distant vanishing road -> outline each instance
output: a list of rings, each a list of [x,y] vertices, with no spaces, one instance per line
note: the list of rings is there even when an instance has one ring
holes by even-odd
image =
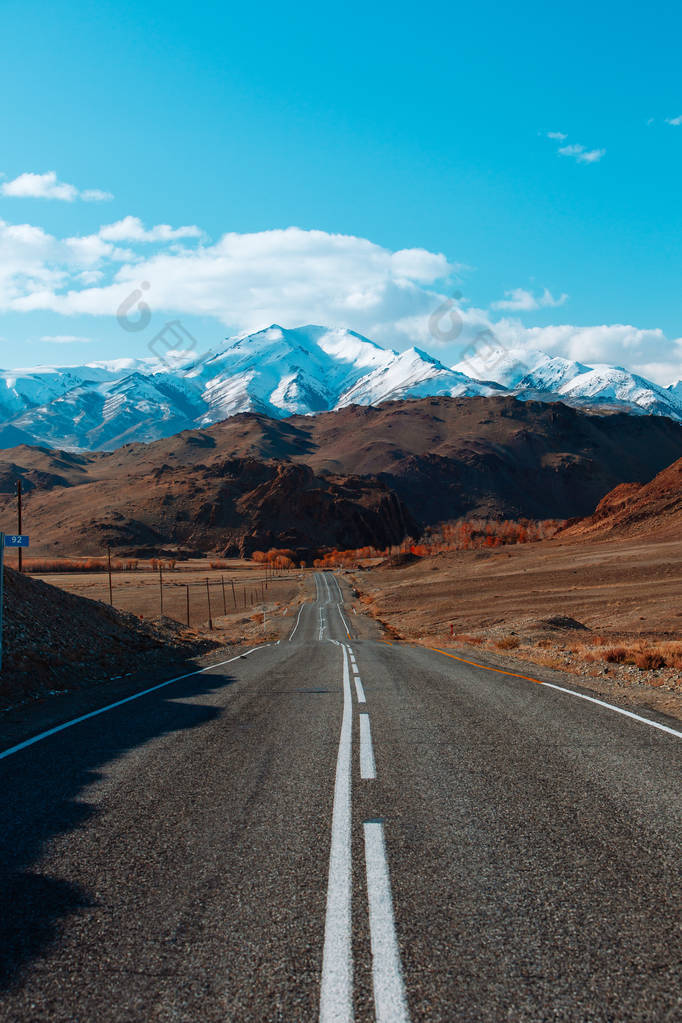
[[[562,690],[469,664],[427,649],[358,638],[335,576],[317,575],[317,600],[304,605],[288,639],[179,679],[0,758],[0,1020],[82,1023],[114,1021],[418,1021],[682,1021],[682,726],[648,712],[640,718]]]

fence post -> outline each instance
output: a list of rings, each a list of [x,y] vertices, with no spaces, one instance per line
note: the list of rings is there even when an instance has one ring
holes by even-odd
[[[164,611],[163,585],[163,569],[160,561],[159,564],[159,570],[160,592],[160,616],[163,617]]]
[[[224,576],[221,576],[222,594],[223,596],[224,612],[225,616],[227,613],[226,598],[225,585]]]
[[[190,626],[190,589],[189,584],[186,584],[186,601],[187,619],[187,623],[188,629]]]
[[[113,606],[113,598],[112,577],[111,554],[111,547],[112,546],[108,545],[108,575],[109,587],[110,605]]]
[[[233,596],[235,611],[237,608],[237,600],[235,587],[234,580],[231,579],[231,584]]]
[[[207,577],[206,580],[207,598],[208,606],[209,619],[208,622],[209,630],[213,629],[211,605],[210,595],[209,580]]]

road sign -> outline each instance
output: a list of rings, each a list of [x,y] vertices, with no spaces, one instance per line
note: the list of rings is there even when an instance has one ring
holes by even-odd
[[[4,546],[10,548],[20,548],[29,547],[29,535],[8,535],[6,534],[4,538]]]

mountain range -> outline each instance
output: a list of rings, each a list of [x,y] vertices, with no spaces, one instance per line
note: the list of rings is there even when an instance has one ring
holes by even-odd
[[[682,456],[682,424],[662,416],[594,415],[556,403],[517,400],[505,395],[461,397],[438,396],[371,406],[353,404],[333,412],[274,419],[260,413],[240,413],[205,429],[186,431],[150,444],[128,444],[113,452],[67,452],[23,445],[0,453],[0,520],[14,522],[17,480],[24,484],[24,523],[32,532],[32,553],[48,555],[100,554],[110,545],[117,552],[143,555],[171,551],[189,554],[213,551],[226,555],[287,546],[310,558],[320,549],[393,545],[445,520],[461,518],[566,518],[590,515],[603,497],[617,485],[646,482]]]
[[[682,423],[682,381],[665,388],[617,366],[584,364],[525,349],[493,348],[451,368],[416,347],[401,352],[385,349],[355,332],[312,325],[291,329],[274,325],[258,332],[234,337],[202,356],[172,351],[165,356],[92,363],[78,367],[50,367],[0,371],[0,446],[7,448],[22,444],[36,444],[68,450],[113,450],[130,441],[150,442],[189,429],[203,428],[243,412],[254,412],[278,419],[294,415],[311,415],[355,405],[375,405],[392,400],[438,396],[463,397],[509,395],[522,400],[559,401],[580,409],[666,416]]]

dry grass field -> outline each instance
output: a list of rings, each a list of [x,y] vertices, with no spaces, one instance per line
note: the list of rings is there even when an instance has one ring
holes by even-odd
[[[465,551],[419,559],[401,567],[380,566],[349,574],[359,594],[356,605],[382,621],[396,636],[429,645],[464,650],[471,654],[484,649],[503,659],[534,664],[588,678],[590,688],[614,694],[614,687],[626,690],[629,702],[651,702],[647,693],[657,690],[656,706],[682,717],[682,539],[663,541],[622,539],[610,541],[549,541],[487,551]]]
[[[189,625],[200,633],[208,632],[210,619],[216,637],[226,642],[255,641],[265,638],[279,638],[302,600],[315,592],[311,573],[293,570],[266,576],[263,567],[250,562],[235,559],[230,561],[177,563],[174,569],[153,567],[151,562],[139,562],[136,570],[113,572],[112,577],[113,606],[146,619],[156,619],[162,615],[187,626],[187,595],[189,589]],[[107,572],[60,572],[30,575],[74,594],[109,604],[109,581]],[[161,582],[163,582],[163,608],[161,602]]]

